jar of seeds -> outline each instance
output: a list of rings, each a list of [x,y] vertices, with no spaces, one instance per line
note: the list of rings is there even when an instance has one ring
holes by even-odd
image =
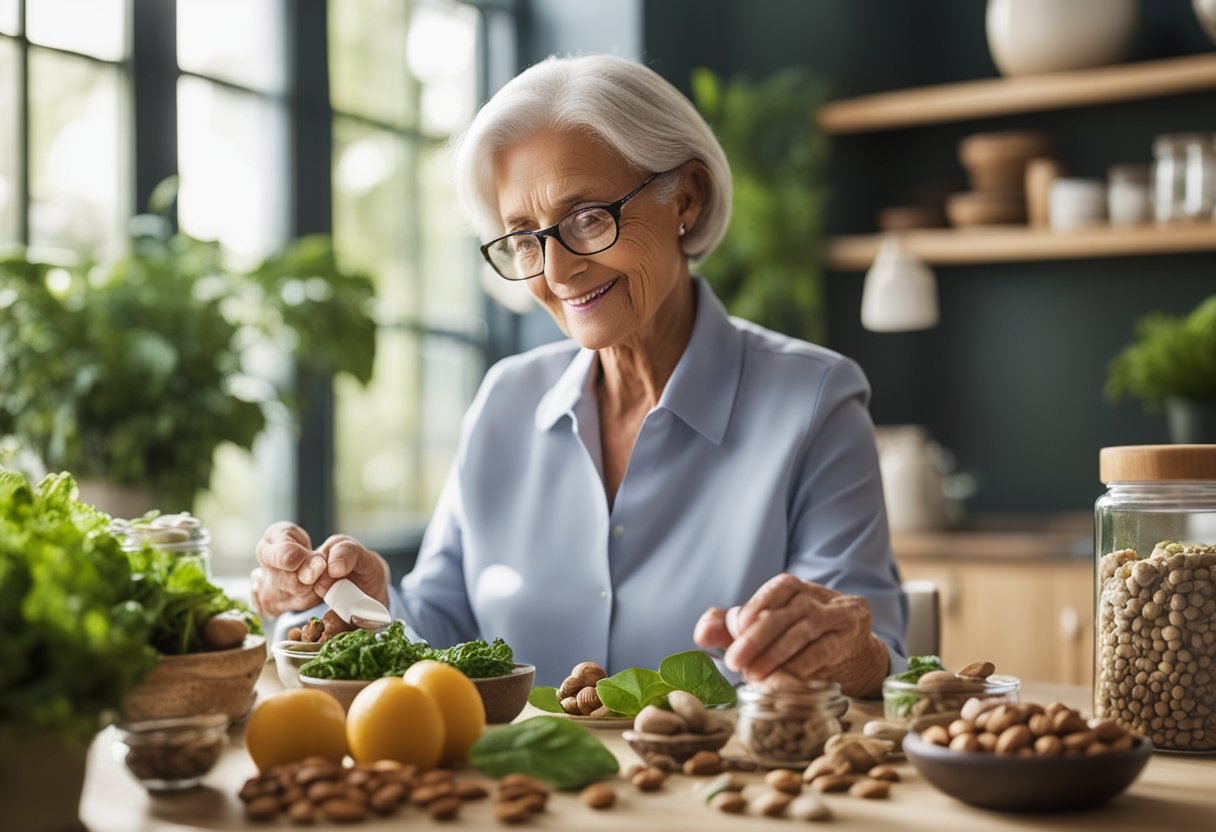
[[[135,519],[113,519],[110,528],[111,533],[119,538],[125,551],[135,551],[145,544],[159,550],[171,553],[177,557],[196,561],[202,568],[208,580],[212,578],[210,544],[211,540],[209,532],[199,519],[188,512],[167,515],[153,514]]]
[[[802,681],[775,672],[762,683],[749,683],[739,689],[735,735],[759,764],[781,767],[806,764],[821,754],[826,741],[843,730],[840,719],[849,707],[837,683],[824,681]]]
[[[1100,456],[1100,475],[1108,490],[1095,505],[1096,581],[1094,714],[1149,737],[1158,750],[1216,754],[1216,445],[1167,445],[1104,448]]]

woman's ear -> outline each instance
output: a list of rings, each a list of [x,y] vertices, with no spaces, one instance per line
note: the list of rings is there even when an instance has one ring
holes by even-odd
[[[679,221],[688,232],[693,230],[710,193],[709,175],[704,163],[697,159],[692,159],[685,163],[680,170],[680,185],[676,199]]]

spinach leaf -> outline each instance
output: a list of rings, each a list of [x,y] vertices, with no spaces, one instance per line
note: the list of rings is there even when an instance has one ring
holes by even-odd
[[[914,656],[909,658],[909,667],[906,672],[892,676],[895,680],[908,683],[915,683],[926,673],[945,669],[939,657],[934,655]]]
[[[711,658],[698,650],[685,650],[687,651],[669,656],[659,663],[659,674],[665,682],[677,690],[687,691],[699,699],[707,706],[735,704],[735,688],[718,669]]]
[[[431,658],[455,667],[470,678],[486,678],[505,675],[511,673],[514,667],[513,650],[503,639],[497,638],[490,644],[480,640],[461,643],[447,649],[435,651]]]
[[[520,773],[535,777],[563,790],[577,789],[597,779],[616,773],[620,769],[616,757],[584,727],[568,720],[550,716],[537,716],[512,725],[487,731],[469,750],[469,761],[473,767],[494,778],[499,778],[512,773]]]
[[[663,680],[658,672],[644,668],[629,668],[596,683],[596,692],[603,705],[624,716],[634,716],[648,705],[660,705],[665,703],[666,695],[674,688]]]
[[[537,686],[529,693],[528,703],[541,710],[552,713],[565,713],[559,702],[557,689],[549,686]]]

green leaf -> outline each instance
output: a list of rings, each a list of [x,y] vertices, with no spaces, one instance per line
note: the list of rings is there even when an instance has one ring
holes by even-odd
[[[596,682],[596,692],[602,704],[613,711],[625,716],[634,716],[648,705],[664,703],[666,696],[673,688],[663,680],[658,672],[644,668],[630,668]]]
[[[565,713],[560,704],[557,688],[549,686],[538,686],[533,688],[528,697],[528,703],[541,710],[552,713]]]
[[[494,778],[501,778],[513,772],[535,777],[563,790],[576,789],[596,780],[616,773],[620,769],[616,757],[584,727],[559,717],[539,716],[508,726],[487,731],[470,749],[469,760],[473,767]]]
[[[721,673],[709,656],[698,650],[692,650],[667,656],[660,664],[659,673],[662,681],[674,689],[682,690],[692,694],[707,706],[730,705],[736,701],[735,689]]]
[[[909,657],[909,670],[891,677],[898,681],[908,683],[915,683],[925,674],[932,671],[939,671],[945,669],[937,655],[927,655]]]

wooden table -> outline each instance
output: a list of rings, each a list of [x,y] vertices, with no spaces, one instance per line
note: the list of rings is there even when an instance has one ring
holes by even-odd
[[[847,796],[823,795],[836,818],[827,828],[858,830],[922,829],[937,832],[973,832],[977,830],[1126,830],[1136,832],[1157,829],[1187,830],[1216,829],[1216,759],[1156,754],[1138,780],[1125,792],[1103,807],[1074,814],[1026,815],[1002,814],[975,809],[942,794],[921,780],[909,763],[898,766],[903,782],[894,785],[889,801],[868,801]],[[155,797],[144,790],[112,755],[113,729],[102,732],[91,747],[80,817],[92,832],[167,832],[171,830],[292,828],[283,816],[274,824],[247,821],[236,794],[244,780],[256,773],[236,728],[224,756],[198,789]],[[618,804],[609,811],[594,811],[582,805],[574,794],[554,793],[547,811],[521,828],[590,832],[627,829],[708,832],[805,827],[804,822],[748,816],[728,816],[707,808],[690,788],[703,779],[673,775],[659,792],[642,793],[623,781],[617,782]],[[412,807],[399,810],[395,815],[345,828],[384,832],[400,829],[403,823],[415,828],[506,829],[493,820],[490,800],[465,805],[458,822],[442,825]],[[1089,691],[1079,687],[1026,683],[1023,700],[1044,703],[1058,699],[1089,713]],[[595,732],[617,756],[623,768],[638,761],[617,730]],[[270,664],[258,686],[264,695],[281,688]],[[874,702],[854,705],[854,719],[875,717]],[[760,774],[744,774],[745,778],[759,782]],[[482,780],[476,772],[460,776]]]

